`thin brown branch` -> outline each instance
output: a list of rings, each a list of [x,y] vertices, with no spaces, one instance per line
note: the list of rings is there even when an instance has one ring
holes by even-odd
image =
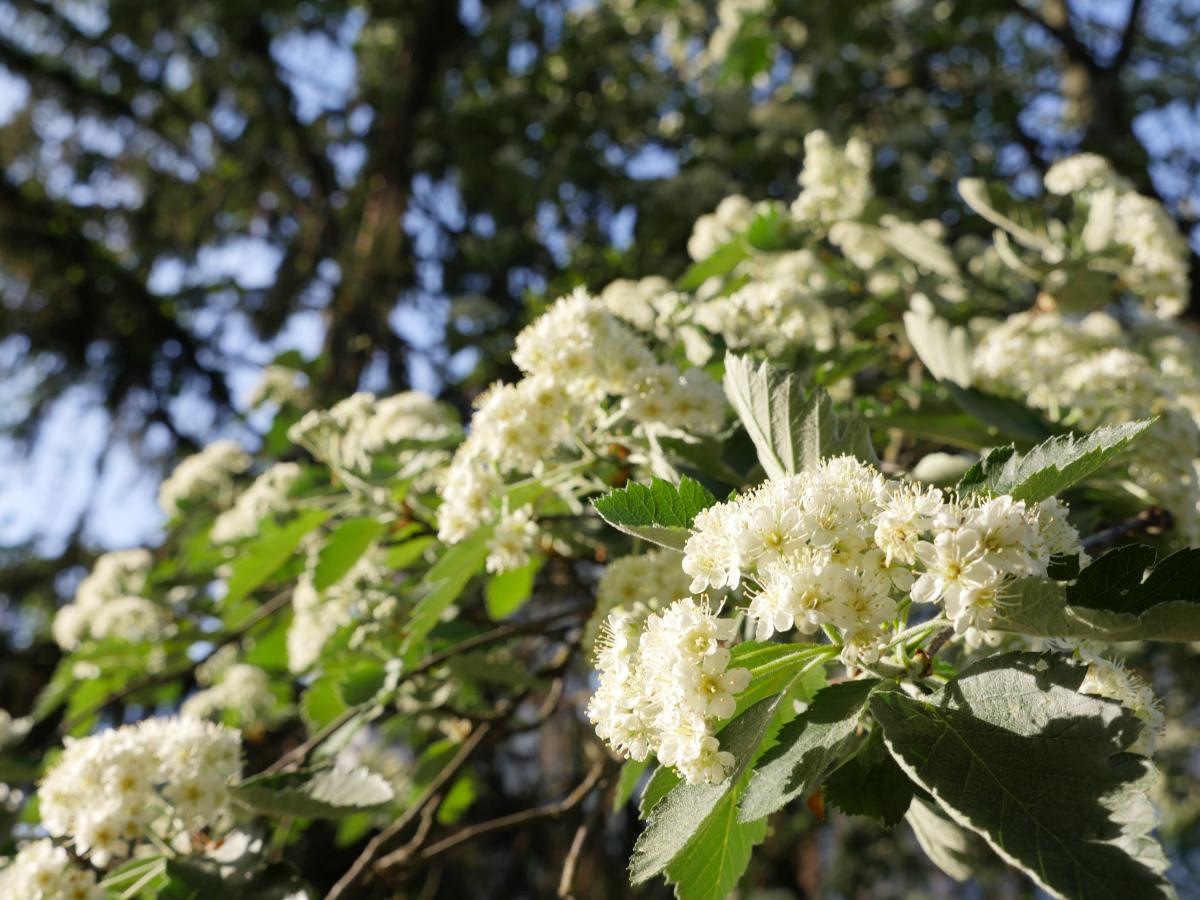
[[[477,837],[529,823],[540,819],[557,818],[582,803],[600,780],[606,766],[606,760],[602,757],[594,763],[584,780],[560,801],[536,807],[464,828],[421,851],[416,858],[423,862],[433,858]],[[380,861],[379,868],[384,868],[384,863],[391,861],[386,857]]]
[[[476,727],[463,742],[452,759],[424,789],[404,813],[371,839],[357,859],[327,894],[325,900],[333,900],[352,895],[348,893],[361,876],[365,873],[385,845],[405,828],[421,811],[427,801],[453,777],[490,730],[491,726],[485,723]]]
[[[1136,516],[1105,528],[1083,539],[1082,543],[1085,550],[1092,553],[1105,549],[1123,539],[1139,534],[1157,536],[1173,528],[1173,519],[1169,511],[1160,507],[1151,507],[1140,512]]]
[[[501,626],[476,637],[461,642],[427,657],[399,678],[401,682],[422,674],[455,657],[515,635],[549,631],[551,626],[563,620],[580,616],[587,610],[580,609],[564,611],[525,623]],[[362,704],[348,708],[300,744],[288,751],[263,771],[267,773],[276,773],[284,770],[294,764],[302,763],[313,750],[356,716],[375,705],[372,700]],[[506,715],[511,711],[507,708],[502,708],[494,716],[475,718],[480,722],[493,721]],[[561,693],[561,684],[557,684],[558,695],[554,695],[555,685],[551,691],[553,698],[552,709]]]

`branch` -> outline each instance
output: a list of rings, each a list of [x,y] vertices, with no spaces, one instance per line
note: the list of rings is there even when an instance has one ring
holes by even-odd
[[[1110,68],[1114,70],[1120,70],[1129,59],[1136,39],[1139,20],[1143,0],[1132,0],[1128,19],[1122,32],[1118,51],[1110,64]]]
[[[454,645],[447,649],[430,655],[400,677],[398,684],[425,673],[431,669],[455,657],[514,635],[552,630],[547,627],[565,619],[577,617],[587,610],[577,609],[563,611],[526,623],[505,625]],[[355,717],[375,705],[374,700],[348,708],[299,745],[288,751],[264,770],[264,774],[275,774],[295,764],[302,763],[313,750]],[[497,718],[507,714],[509,710],[504,710]]]
[[[1013,5],[1016,11],[1025,19],[1043,30],[1057,41],[1065,50],[1069,58],[1082,64],[1090,70],[1097,71],[1100,67],[1089,49],[1074,33],[1068,24],[1064,26],[1057,26],[1049,22],[1040,15],[1027,7],[1019,0],[1015,0]]]
[[[1091,553],[1101,550],[1125,538],[1142,533],[1153,536],[1159,535],[1173,528],[1173,518],[1167,510],[1160,507],[1151,507],[1142,511],[1138,515],[1108,527],[1083,539],[1082,543],[1085,550]]]
[[[476,727],[468,736],[451,760],[425,788],[404,813],[386,828],[370,840],[360,855],[326,896],[325,900],[332,900],[351,895],[347,893],[372,862],[385,844],[406,827],[421,811],[426,802],[458,771],[492,727],[486,723]]]
[[[578,785],[562,800],[494,819],[465,828],[426,848],[417,857],[422,863],[477,837],[525,824],[539,819],[556,818],[581,804],[600,780],[606,766],[606,759],[601,757],[594,764],[583,781]],[[410,857],[407,853],[402,856],[397,852],[384,857],[376,865],[377,871],[407,862]]]

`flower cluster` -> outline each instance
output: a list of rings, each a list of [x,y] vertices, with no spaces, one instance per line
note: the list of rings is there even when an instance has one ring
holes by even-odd
[[[479,399],[469,435],[458,450],[445,479],[439,516],[439,538],[453,544],[497,516],[493,503],[510,473],[539,473],[551,457],[574,439],[596,439],[627,422],[627,431],[646,434],[677,431],[700,433],[716,431],[724,421],[725,403],[721,387],[701,370],[682,372],[674,365],[658,363],[645,340],[597,299],[578,291],[561,299],[517,336],[513,360],[526,376],[515,384],[495,384]]]
[[[720,335],[730,348],[761,348],[771,355],[783,355],[790,347],[807,346],[826,351],[834,346],[839,328],[838,312],[830,308],[821,298],[821,293],[829,287],[829,277],[811,250],[803,249],[751,259],[745,267],[750,279],[745,285],[728,294],[723,293],[695,304],[693,321],[711,334]]]
[[[621,612],[628,621],[639,624],[653,612],[688,594],[689,580],[680,568],[678,555],[674,551],[653,550],[646,553],[618,558],[607,565],[596,586],[596,608],[585,629],[584,646],[590,648],[594,646],[602,625],[613,612]]]
[[[287,431],[289,439],[309,450],[313,455],[344,475],[367,476],[384,455],[399,477],[425,476],[448,461],[448,453],[442,448],[460,438],[463,430],[452,408],[419,391],[409,391],[381,398],[365,392],[356,393],[327,410],[311,410]],[[431,487],[435,483],[427,477],[418,487]]]
[[[253,536],[257,533],[259,522],[266,516],[287,510],[289,493],[301,474],[301,467],[294,463],[275,463],[241,493],[232,506],[223,512],[215,519],[209,536],[215,543],[227,543]]]
[[[801,222],[828,225],[854,218],[862,213],[873,194],[871,179],[872,155],[870,146],[861,139],[851,138],[844,147],[838,147],[826,132],[817,130],[805,136],[805,164],[800,178],[801,192],[791,207],[792,217]]]
[[[706,259],[731,240],[741,234],[753,221],[756,215],[765,209],[764,205],[757,206],[745,197],[740,195],[731,195],[722,200],[713,212],[702,216],[694,223],[687,247],[689,255],[693,260],[700,261]]]
[[[1152,305],[1160,316],[1177,316],[1186,307],[1189,294],[1189,251],[1186,239],[1175,221],[1158,201],[1137,193],[1128,181],[1116,173],[1105,159],[1093,154],[1081,154],[1056,163],[1045,174],[1045,187],[1053,194],[1070,195],[1085,217],[1082,232],[1083,248],[1092,253],[1116,252],[1124,259],[1119,274],[1123,284]]]
[[[489,554],[486,560],[486,571],[495,573],[509,571],[522,567],[530,561],[530,552],[535,545],[539,534],[538,523],[534,520],[532,506],[526,505],[514,511],[503,511],[496,524],[488,543]]]
[[[1128,329],[1108,313],[1094,312],[1078,319],[1054,312],[1018,313],[1001,322],[977,323],[978,345],[973,358],[973,375],[981,384],[999,393],[1020,395],[1031,407],[1044,411],[1051,419],[1084,431],[1149,416],[1158,418],[1148,433],[1128,456],[1129,473],[1149,496],[1172,512],[1176,533],[1189,542],[1200,538],[1200,376],[1194,338],[1169,321],[1143,320]]]
[[[154,838],[168,842],[197,831],[226,828],[230,819],[229,780],[241,774],[241,736],[237,731],[191,718],[150,719],[78,740],[68,738],[62,755],[46,776],[39,793],[41,822],[50,836],[70,840],[76,853],[99,866],[130,855],[140,842]]]
[[[182,717],[220,719],[230,714],[242,728],[268,721],[279,712],[279,703],[272,689],[271,680],[267,672],[257,666],[236,662],[237,649],[227,645],[197,668],[197,681],[204,687],[187,698],[179,710]]]
[[[309,549],[305,569],[293,590],[292,606],[294,617],[287,635],[288,666],[291,671],[297,673],[306,671],[315,663],[327,641],[342,627],[358,622],[359,626],[351,637],[351,645],[357,645],[380,623],[388,620],[397,609],[397,598],[387,589],[382,551],[377,547],[369,548],[337,582],[319,591],[316,585],[316,570],[319,546],[312,544]]]
[[[49,840],[43,839],[25,844],[7,866],[0,871],[0,896],[14,900],[104,900],[108,895],[107,891],[98,885],[95,873],[74,863],[65,848],[56,845]]]
[[[957,630],[973,637],[987,630],[998,608],[1002,584],[1012,576],[1044,574],[1052,555],[1080,553],[1077,533],[1063,518],[1063,509],[1053,499],[1033,508],[1004,496],[984,500],[947,498],[938,490],[885,479],[880,473],[849,456],[830,459],[802,474],[771,480],[737,499],[705,509],[696,517],[695,531],[686,546],[683,568],[692,578],[691,591],[735,589],[746,583],[751,598],[747,611],[760,640],[794,628],[804,634],[829,625],[842,632],[844,663],[873,662],[887,643],[885,624],[897,616],[900,600],[909,592],[916,602],[940,602]]]
[[[248,399],[248,407],[255,408],[267,403],[274,403],[280,405],[303,403],[307,396],[306,385],[307,381],[303,373],[284,365],[273,364],[265,367],[257,384]]]
[[[597,643],[596,661],[600,683],[586,710],[598,733],[614,750],[639,761],[654,753],[662,764],[675,767],[689,783],[715,783],[724,779],[735,761],[732,754],[722,750],[714,731],[716,722],[735,713],[735,695],[747,687],[751,673],[745,668],[729,668],[731,657],[727,644],[734,636],[736,621],[721,618],[692,598],[681,599],[645,619],[643,627],[634,613],[612,612]]]
[[[218,440],[180,462],[160,487],[158,498],[160,507],[169,518],[179,514],[187,504],[203,501],[219,507],[225,506],[232,500],[234,488],[234,476],[246,470],[250,466],[251,459],[236,442],[229,440]]]
[[[152,640],[162,635],[171,623],[164,609],[142,595],[153,560],[152,555],[146,549],[133,549],[106,553],[97,558],[92,570],[79,585],[72,603],[63,606],[56,615],[52,629],[55,640],[65,650],[75,649],[87,639],[115,639],[131,641]]]

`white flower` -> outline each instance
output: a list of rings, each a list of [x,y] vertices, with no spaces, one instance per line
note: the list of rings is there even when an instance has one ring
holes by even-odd
[[[917,602],[941,602],[951,605],[960,605],[966,592],[995,585],[1000,580],[1000,574],[994,565],[985,559],[980,533],[971,529],[960,528],[938,534],[933,542],[924,541],[917,543],[916,554],[927,570],[917,578],[912,589],[912,599]]]
[[[169,517],[177,515],[185,504],[202,501],[220,507],[227,505],[232,498],[233,477],[250,466],[250,458],[237,443],[229,440],[219,440],[210,444],[201,451],[181,461],[159,488],[159,505]]]
[[[211,539],[217,543],[225,543],[253,536],[257,531],[259,523],[265,516],[282,512],[287,508],[288,496],[291,489],[301,475],[301,468],[296,463],[276,463],[261,475],[240,495],[231,508],[221,513],[214,522],[210,534]]]
[[[1099,155],[1088,153],[1075,155],[1059,161],[1050,166],[1045,175],[1044,182],[1046,189],[1051,193],[1059,195],[1067,195],[1111,188],[1129,190],[1129,182],[1117,174],[1108,161]]]
[[[870,145],[857,138],[851,138],[843,148],[838,148],[826,133],[818,130],[806,134],[804,169],[799,180],[803,189],[791,208],[792,217],[801,223],[830,225],[836,222],[855,218],[862,212],[873,193],[870,180],[872,159]]]
[[[25,844],[7,866],[0,871],[0,896],[14,900],[105,900],[108,891],[98,885],[95,873],[73,862],[65,848],[56,846],[49,840],[44,839]]]
[[[42,824],[51,836],[72,841],[76,852],[100,866],[132,854],[150,832],[167,841],[194,832],[227,828],[231,819],[229,781],[241,774],[241,739],[238,731],[194,719],[165,718],[148,720],[81,739],[67,738],[63,753],[45,777],[39,795]]]
[[[643,628],[627,613],[613,612],[597,645],[599,685],[588,706],[588,718],[595,724],[597,734],[618,752],[639,760],[654,752],[662,764],[675,767],[688,783],[723,781],[735,762],[731,754],[720,750],[714,732],[714,721],[731,716],[736,708],[735,695],[747,687],[751,675],[747,669],[728,669],[731,656],[725,644],[732,639],[735,627],[733,620],[722,620],[688,597],[645,619]]]
[[[97,558],[92,571],[79,585],[73,601],[60,609],[53,622],[52,631],[56,641],[63,649],[72,650],[88,639],[114,638],[129,641],[145,641],[154,640],[166,634],[172,625],[167,610],[138,594],[145,589],[154,558],[149,551],[141,548],[107,553]]]
[[[504,572],[519,568],[530,561],[530,553],[538,539],[539,529],[532,516],[532,507],[527,505],[514,511],[502,514],[488,542],[487,571],[493,573]]]
[[[667,550],[652,550],[643,554],[620,557],[607,565],[596,587],[596,608],[586,626],[583,646],[588,649],[594,646],[602,623],[614,612],[620,611],[629,615],[639,624],[650,614],[686,595],[689,590],[689,579],[682,570],[678,554]]]

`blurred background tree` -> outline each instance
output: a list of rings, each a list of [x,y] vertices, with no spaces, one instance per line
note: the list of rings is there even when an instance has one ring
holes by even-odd
[[[794,1],[574,3],[560,0],[227,3],[158,4],[17,0],[0,4],[0,277],[3,371],[18,469],[48,421],[86,423],[94,442],[72,441],[73,489],[140,475],[222,430],[252,442],[265,423],[245,418],[247,387],[277,351],[300,346],[312,357],[319,403],[361,388],[384,391],[415,384],[445,394],[460,405],[492,378],[530,297],[550,296],[577,281],[597,287],[618,276],[681,272],[691,223],[729,193],[778,197],[792,190],[807,130],[858,131],[877,147],[879,191],[920,213],[938,209],[960,175],[1000,176],[1031,193],[1046,162],[1081,149],[1101,150],[1143,191],[1161,196],[1190,228],[1200,163],[1195,114],[1198,4],[1184,0],[1151,3],[871,2],[828,8]],[[55,555],[104,537],[88,520],[96,504],[59,498],[55,521],[26,514],[6,523],[9,534]],[[30,498],[13,487],[7,503]]]
[[[842,4],[757,0],[459,0],[141,3],[128,0],[3,0],[0,13],[0,372],[4,380],[5,477],[0,484],[0,539],[7,547],[0,579],[0,626],[7,646],[0,681],[34,691],[55,660],[44,645],[29,646],[30,611],[57,604],[97,546],[141,541],[158,526],[152,492],[164,465],[219,433],[254,444],[272,431],[270,412],[251,410],[248,398],[265,364],[299,350],[320,406],[354,391],[425,387],[465,409],[482,386],[503,375],[513,335],[536,305],[578,283],[597,289],[614,278],[683,272],[692,222],[730,193],[779,198],[794,192],[806,132],[821,126],[840,139],[859,133],[877,147],[876,192],[918,216],[943,211],[958,176],[1002,177],[1021,193],[1037,193],[1047,163],[1083,149],[1102,152],[1143,192],[1160,197],[1194,239],[1200,167],[1200,3],[1190,0],[1067,3],[1063,0],[863,0]],[[944,221],[952,236],[989,227],[975,216]]]

